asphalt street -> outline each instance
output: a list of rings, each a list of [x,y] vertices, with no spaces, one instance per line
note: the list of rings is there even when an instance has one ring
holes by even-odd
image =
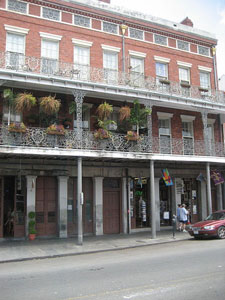
[[[160,245],[155,245],[117,251],[112,251],[100,253],[50,259],[28,261],[13,263],[0,264],[0,300],[29,300],[33,299],[58,300],[73,300],[82,299],[107,300],[122,299],[153,300],[164,299],[168,300],[185,299],[223,300],[225,293],[225,240],[206,240],[196,241],[191,239],[184,241]]]

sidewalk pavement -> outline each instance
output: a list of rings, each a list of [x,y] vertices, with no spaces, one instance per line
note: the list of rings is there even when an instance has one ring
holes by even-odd
[[[115,235],[93,236],[83,236],[83,246],[77,245],[77,238],[57,239],[58,238],[46,239],[37,239],[33,241],[25,240],[4,240],[0,241],[0,263],[24,261],[26,260],[50,258],[76,255],[109,251],[146,246],[168,243],[186,240],[191,238],[188,233],[180,232],[176,231],[174,239],[173,235],[172,228],[164,228],[159,232],[157,232],[157,239],[151,239],[151,230],[137,233],[132,233],[128,235],[123,234]]]

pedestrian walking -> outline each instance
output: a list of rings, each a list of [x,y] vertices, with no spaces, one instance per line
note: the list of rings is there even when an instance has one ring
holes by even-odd
[[[188,211],[186,209],[186,205],[184,204],[182,204],[182,206],[180,210],[180,222],[182,226],[181,225],[181,230],[183,230],[183,232],[187,232],[185,228],[186,228],[186,226],[188,219]]]
[[[177,225],[177,230],[180,230],[181,231],[180,214],[181,204],[178,204],[177,209],[177,215],[176,213],[177,219],[177,223],[176,221]]]

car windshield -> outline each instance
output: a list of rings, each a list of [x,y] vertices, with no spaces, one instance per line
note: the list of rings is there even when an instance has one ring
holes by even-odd
[[[218,213],[213,213],[209,215],[206,219],[207,220],[224,220],[225,218],[225,213],[223,212],[216,212]]]

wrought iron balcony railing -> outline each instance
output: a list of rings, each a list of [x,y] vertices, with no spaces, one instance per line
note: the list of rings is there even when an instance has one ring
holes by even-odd
[[[8,52],[0,52],[0,69],[7,70],[12,70],[18,72],[41,74],[52,77],[74,80],[75,81],[89,82],[108,85],[121,86],[129,88],[141,89],[166,95],[187,98],[192,98],[202,100],[203,102],[207,101],[211,103],[218,103],[225,104],[225,97],[223,92],[218,91],[211,89],[207,90],[193,85],[184,87],[179,82],[167,81],[160,81],[155,78],[149,76],[145,76],[140,73],[140,76],[134,76],[132,72],[128,73],[112,70],[96,68],[85,65],[80,65],[53,60],[42,58],[31,57],[22,55],[23,54]]]
[[[29,147],[42,148],[80,149],[83,149],[92,151],[101,150],[117,152],[142,153],[193,156],[205,156],[224,157],[225,155],[223,143],[212,143],[208,140],[206,144],[203,140],[193,140],[192,143],[188,142],[184,139],[176,139],[172,138],[168,141],[155,137],[141,136],[139,140],[135,141],[129,141],[125,138],[126,136],[122,134],[113,133],[111,138],[101,140],[94,138],[94,132],[88,131],[83,131],[82,140],[79,140],[79,136],[76,130],[65,130],[65,135],[50,135],[46,130],[46,128],[27,128],[25,132],[22,133],[18,132],[10,132],[7,126],[2,126],[0,129],[0,145],[5,146]]]

